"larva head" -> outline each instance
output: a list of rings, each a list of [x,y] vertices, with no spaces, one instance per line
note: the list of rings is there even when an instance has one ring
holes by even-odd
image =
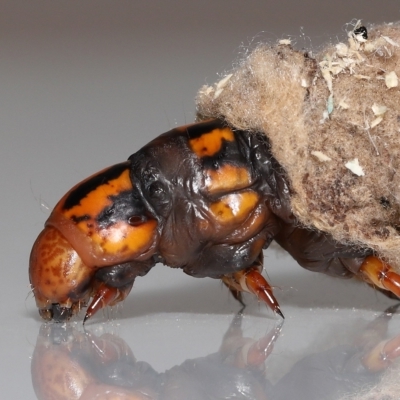
[[[158,222],[148,210],[140,194],[130,179],[131,163],[128,161],[108,168],[90,177],[74,187],[64,196],[56,206],[33,247],[30,260],[30,280],[39,310],[43,318],[61,320],[67,319],[89,300],[95,289],[95,273],[101,268],[115,266],[134,261],[138,263],[145,262],[151,258],[157,246],[158,236]]]
[[[59,230],[51,226],[47,226],[40,234],[35,242],[31,252],[29,274],[32,287],[36,302],[40,315],[46,320],[54,320],[59,321],[67,319],[83,305],[87,302],[89,294],[89,283],[91,279],[92,269],[85,265],[77,253]]]

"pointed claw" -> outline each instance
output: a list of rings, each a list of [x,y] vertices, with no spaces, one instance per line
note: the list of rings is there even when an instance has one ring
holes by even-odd
[[[109,286],[104,283],[100,283],[96,291],[90,304],[87,309],[83,322],[83,324],[96,313],[101,309],[106,307],[110,305],[111,306],[125,299],[129,293],[133,284],[127,285],[122,288],[118,288]]]
[[[284,316],[280,309],[279,305],[273,294],[271,286],[269,284],[261,274],[258,267],[256,266],[243,271],[239,271],[230,275],[223,276],[222,279],[225,284],[230,290],[234,297],[243,305],[245,304],[241,300],[241,293],[243,291],[254,294],[276,313],[284,320]]]
[[[368,256],[364,261],[360,268],[360,271],[366,279],[368,283],[371,283],[376,286],[382,289],[389,291],[394,294],[398,297],[400,297],[400,276],[391,266],[380,259],[374,256]]]
[[[87,309],[84,319],[83,324],[96,313],[101,309],[106,307],[116,299],[119,293],[118,289],[114,287],[110,287],[102,283],[98,288],[90,304]]]
[[[252,269],[245,273],[245,284],[250,292],[256,295],[260,299],[264,301],[272,310],[284,319],[284,316],[280,309],[279,305],[276,299],[273,294],[271,286],[269,284],[261,274],[256,269]]]

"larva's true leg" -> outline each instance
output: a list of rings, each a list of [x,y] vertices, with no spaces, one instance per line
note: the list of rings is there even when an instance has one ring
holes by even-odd
[[[241,292],[247,292],[256,295],[258,299],[264,301],[272,310],[283,318],[284,316],[280,309],[279,305],[273,294],[272,288],[266,280],[261,274],[263,266],[263,255],[262,252],[258,258],[251,267],[231,274],[223,275],[222,280],[224,283],[230,290],[234,297],[244,306],[242,299]]]
[[[96,286],[92,300],[90,304],[87,309],[84,319],[83,324],[90,318],[101,309],[108,306],[112,306],[124,300],[128,295],[133,285],[133,282],[124,286],[119,288],[110,286],[102,282]]]
[[[96,273],[92,285],[92,289],[90,297],[92,298],[85,315],[84,322],[90,318],[101,309],[108,306],[112,306],[124,300],[128,295],[135,281],[136,277],[146,275],[149,270],[154,266],[154,259],[150,259],[143,262],[130,262],[100,269]]]
[[[365,259],[360,268],[359,272],[363,278],[365,280],[370,284],[379,288],[390,292],[400,298],[400,274],[395,271],[390,265],[386,263],[382,260],[375,256],[369,256],[365,258]]]

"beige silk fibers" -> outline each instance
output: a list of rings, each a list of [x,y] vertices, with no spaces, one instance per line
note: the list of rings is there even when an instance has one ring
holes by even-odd
[[[198,94],[197,109],[199,119],[222,117],[234,128],[265,132],[270,141],[273,155],[285,169],[291,185],[291,207],[301,224],[330,233],[336,240],[371,248],[396,268],[400,270],[400,176],[398,172],[400,160],[400,91],[397,80],[400,75],[400,24],[387,24],[368,28],[368,39],[349,31],[347,43],[330,44],[316,55],[295,50],[284,39],[275,45],[260,45],[228,75],[215,85],[202,87]]]

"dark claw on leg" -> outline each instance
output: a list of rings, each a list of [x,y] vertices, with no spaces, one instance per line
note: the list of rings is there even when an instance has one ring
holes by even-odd
[[[259,271],[259,268],[255,267],[251,267],[251,268],[231,274],[223,276],[222,280],[227,287],[228,287],[235,298],[243,305],[244,304],[241,298],[241,292],[245,291],[256,295],[258,299],[264,301],[267,305],[270,308],[282,318],[284,319],[284,315],[280,309],[279,305],[273,294],[271,287]]]
[[[120,288],[109,286],[102,282],[97,287],[94,294],[91,302],[87,309],[83,322],[83,324],[96,313],[101,309],[108,306],[112,306],[121,301],[125,299],[129,293],[133,285],[133,282]]]

